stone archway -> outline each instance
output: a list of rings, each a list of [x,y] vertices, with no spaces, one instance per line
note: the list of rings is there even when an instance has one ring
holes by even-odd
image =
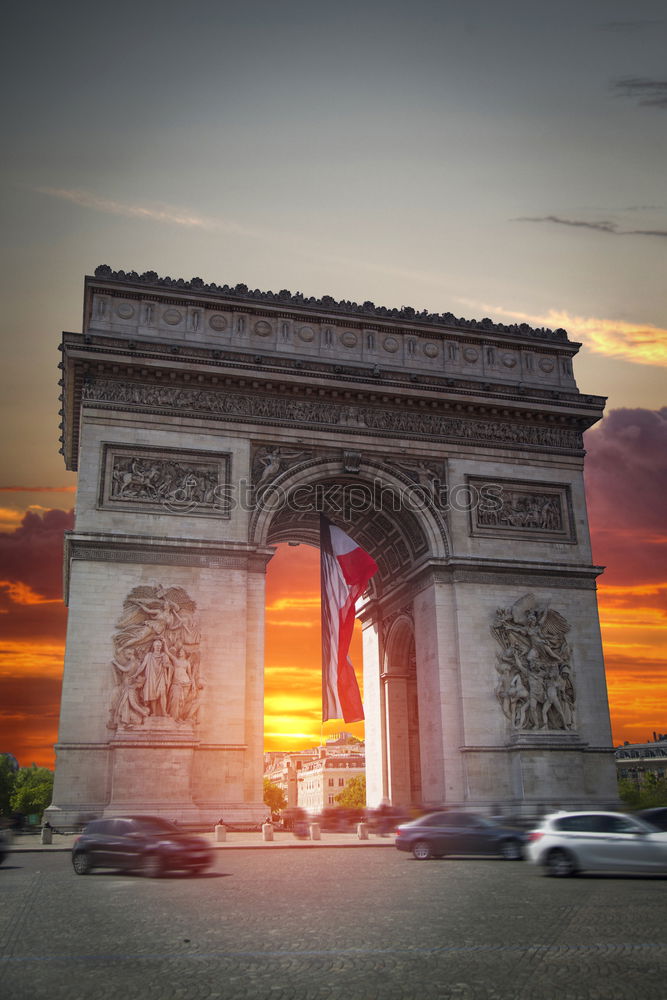
[[[419,693],[413,618],[404,612],[385,624],[383,668],[381,677],[383,692],[384,721],[386,733],[387,799],[395,806],[418,806],[422,804],[422,790]]]
[[[380,570],[371,581],[361,614],[364,632],[364,675],[368,804],[375,806],[386,800],[401,806],[422,804],[422,788],[417,657],[411,608],[396,614],[396,601],[404,601],[411,581],[431,563],[444,560],[449,549],[448,531],[431,491],[415,490],[415,482],[379,463],[358,462],[353,475],[346,471],[343,463],[330,459],[297,461],[261,485],[249,527],[253,543],[263,546],[295,541],[319,546],[319,512],[352,536],[377,562]],[[429,731],[440,731],[436,702],[422,707],[421,715],[430,722]],[[430,797],[440,798],[440,790]]]
[[[596,601],[583,480],[583,432],[601,417],[603,398],[579,394],[571,367],[578,348],[565,332],[455,319],[451,316],[256,291],[101,269],[86,279],[83,331],[62,337],[62,450],[68,469],[80,471],[74,531],[66,538],[66,598],[70,606],[52,819],[57,827],[88,815],[140,809],[208,824],[223,815],[249,823],[262,819],[264,574],[274,543],[296,539],[317,545],[317,505],[373,555],[380,568],[362,609],[369,802],[492,805],[530,814],[539,805],[613,801],[616,787]],[[158,677],[157,697],[145,678]],[[421,497],[412,507],[394,501]]]

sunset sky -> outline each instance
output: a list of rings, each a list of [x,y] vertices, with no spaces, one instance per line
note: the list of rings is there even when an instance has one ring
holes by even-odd
[[[76,482],[58,455],[58,346],[62,330],[80,330],[83,276],[98,266],[291,291],[566,329],[583,346],[574,366],[580,390],[609,396],[605,420],[587,434],[587,484],[595,562],[608,566],[598,590],[615,741],[642,740],[667,727],[667,503],[667,190],[667,14],[659,0],[567,0],[551,6],[522,0],[319,2],[126,2],[98,7],[76,1],[63,4],[27,3],[6,9],[0,72],[9,101],[1,123],[5,152],[0,168],[2,423],[0,462],[0,746],[26,763],[53,763],[66,615],[60,597],[62,531],[70,524]],[[268,572],[266,746],[311,745],[320,738],[317,553],[303,546],[278,553]]]

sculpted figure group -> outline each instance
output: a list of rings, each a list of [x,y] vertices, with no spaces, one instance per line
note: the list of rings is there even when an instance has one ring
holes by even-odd
[[[137,729],[151,716],[169,718],[178,724],[193,725],[197,720],[200,696],[203,685],[200,676],[200,632],[194,603],[182,589],[177,587],[166,589],[159,584],[149,587],[136,587],[126,598],[114,638],[114,656],[112,660],[115,682],[107,726],[111,729]]]
[[[570,628],[566,620],[557,612],[547,606],[538,606],[533,595],[527,594],[508,609],[497,609],[492,631],[502,650],[496,657],[497,682],[494,691],[505,715],[516,730],[570,730],[574,728],[575,695],[572,676],[571,651],[565,637]]]

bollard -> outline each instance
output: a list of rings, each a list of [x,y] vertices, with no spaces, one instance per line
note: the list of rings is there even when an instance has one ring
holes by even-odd
[[[225,825],[221,824],[217,824],[215,827],[215,838],[216,842],[226,842],[226,829]]]
[[[264,841],[273,841],[273,824],[269,822],[262,824],[262,833]]]
[[[311,823],[309,828],[311,840],[321,840],[321,834],[320,825],[317,823]]]
[[[359,840],[368,840],[369,838],[368,825],[364,822],[360,822],[357,827],[357,834]]]
[[[52,844],[52,828],[48,825],[44,825],[41,830],[41,844]]]

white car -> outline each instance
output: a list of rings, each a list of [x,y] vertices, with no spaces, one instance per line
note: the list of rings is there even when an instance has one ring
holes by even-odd
[[[637,817],[617,812],[582,811],[578,812],[561,812],[546,817],[538,828],[529,833],[525,854],[530,862],[543,866],[547,875],[559,877],[574,875],[581,871],[623,871],[641,873],[667,873],[667,832],[662,832]]]

